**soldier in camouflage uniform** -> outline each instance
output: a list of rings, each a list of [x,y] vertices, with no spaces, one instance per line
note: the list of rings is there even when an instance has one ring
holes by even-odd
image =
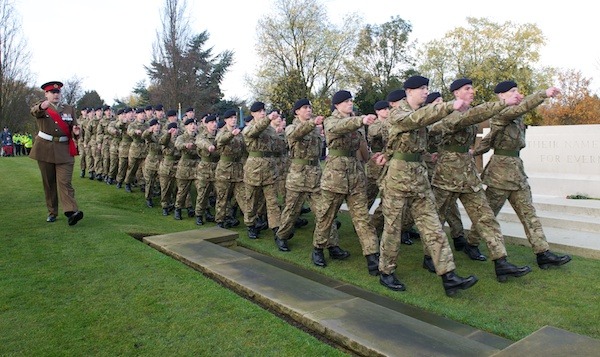
[[[318,266],[325,267],[326,263],[323,250],[327,245],[330,238],[331,228],[337,212],[345,199],[367,263],[368,272],[373,275],[377,274],[378,247],[378,238],[374,227],[370,224],[367,204],[366,187],[366,178],[363,164],[358,160],[357,155],[361,139],[359,131],[363,126],[373,124],[376,115],[369,115],[361,117],[352,116],[353,103],[351,93],[343,90],[335,93],[331,99],[335,109],[332,114],[324,120],[323,124],[329,153],[326,160],[321,180],[321,196],[316,205],[315,214],[316,225],[313,238],[314,249],[312,255],[313,263]],[[329,251],[331,259],[346,259],[350,254],[339,248]]]
[[[77,141],[78,150],[80,157],[80,170],[81,168],[80,178],[84,178],[86,173],[87,167],[86,156],[85,141],[84,136],[85,138],[85,128],[87,125],[88,118],[87,120],[88,109],[90,109],[86,107],[81,110],[81,116],[77,119],[80,127],[80,134]]]
[[[525,172],[523,162],[519,156],[519,151],[526,146],[525,136],[526,126],[523,121],[523,115],[541,104],[546,98],[555,96],[560,93],[559,88],[551,87],[544,91],[539,91],[524,98],[520,105],[505,109],[490,120],[491,130],[487,140],[482,140],[482,147],[478,147],[474,154],[479,155],[493,148],[494,154],[486,166],[482,174],[483,183],[487,185],[486,196],[490,206],[496,216],[499,212],[507,199],[522,222],[527,237],[535,253],[538,266],[543,269],[568,263],[571,259],[569,255],[559,256],[550,251],[543,229],[532,202],[532,196]],[[516,95],[522,97],[514,81],[503,81],[496,86],[495,90],[500,100]],[[484,233],[477,226],[469,235],[469,243],[477,244]]]
[[[117,116],[116,120],[112,120],[109,124],[107,128],[108,132],[112,137],[109,150],[110,162],[109,169],[107,175],[107,184],[112,185],[116,180],[117,175],[118,171],[119,159],[119,147],[121,140],[121,131],[117,128],[120,123],[126,120],[124,112],[124,109],[119,109],[117,112]]]
[[[167,217],[171,208],[174,207],[176,187],[176,180],[175,176],[177,168],[177,164],[181,157],[180,153],[175,147],[175,142],[181,130],[178,127],[177,118],[177,114],[175,110],[169,110],[167,113],[167,124],[163,133],[160,139],[160,143],[162,151],[162,159],[160,163],[158,172],[161,190],[161,200],[162,214]],[[190,201],[186,207],[192,204]]]
[[[195,213],[192,204],[187,199],[190,193],[193,182],[196,178],[196,173],[199,157],[196,150],[195,140],[197,129],[197,125],[195,119],[188,118],[184,123],[185,127],[185,131],[177,137],[175,144],[175,148],[181,152],[181,157],[178,163],[176,172],[177,188],[177,192],[175,206],[174,217],[177,221],[182,219],[182,209],[185,204],[190,204],[187,208],[188,217],[194,217]]]
[[[159,165],[162,157],[162,152],[159,141],[161,134],[161,126],[158,119],[154,118],[148,122],[149,129],[143,132],[142,137],[145,140],[147,148],[147,154],[144,163],[143,171],[146,184],[145,197],[147,207],[152,208],[154,204],[152,199],[154,192],[153,188],[157,182]]]
[[[442,224],[445,220],[445,215],[449,207],[455,204],[459,198],[474,225],[484,236],[494,264],[496,276],[499,281],[506,281],[509,276],[518,277],[525,275],[531,271],[529,266],[518,267],[508,262],[506,258],[507,254],[504,244],[504,239],[498,223],[486,200],[481,182],[477,174],[474,160],[468,149],[474,144],[478,128],[477,124],[498,113],[505,108],[516,104],[522,99],[517,96],[507,96],[505,100],[481,104],[464,112],[453,112],[442,120],[432,125],[430,129],[431,134],[440,136],[439,154],[433,176],[432,183],[439,216]],[[450,88],[456,98],[471,104],[475,93],[470,79],[462,78],[451,83]],[[466,244],[465,251],[472,260],[483,260],[487,259],[479,252],[478,246]],[[431,257],[425,255],[424,265],[429,264],[432,271]]]
[[[243,212],[247,212],[246,201],[246,189],[243,180],[243,160],[246,153],[245,145],[241,131],[237,126],[237,116],[235,110],[231,109],[222,114],[225,124],[218,132],[215,139],[217,151],[220,153],[220,159],[215,170],[215,186],[216,192],[215,221],[219,227],[224,228],[231,227],[234,217],[227,218],[227,208],[230,197],[234,197]]]
[[[436,210],[435,201],[427,175],[427,170],[421,156],[426,151],[427,139],[427,126],[436,122],[456,110],[466,110],[469,104],[459,99],[450,103],[443,103],[422,107],[427,97],[429,80],[421,76],[412,76],[405,81],[404,86],[407,96],[398,107],[391,110],[388,120],[390,124],[389,135],[385,153],[376,159],[382,164],[388,162],[380,186],[384,193],[382,202],[384,217],[384,230],[381,238],[379,268],[381,274],[380,283],[391,290],[404,291],[406,287],[396,278],[395,273],[400,245],[400,232],[404,210],[409,210],[433,259],[436,271],[442,278],[444,288],[448,296],[454,295],[460,289],[468,289],[478,281],[474,276],[463,278],[455,274],[455,267],[453,256]]]
[[[102,163],[102,167],[101,178],[106,182],[108,182],[108,179],[110,167],[110,148],[113,136],[110,133],[108,129],[110,123],[115,121],[112,110],[111,110],[110,106],[103,106],[104,114],[102,118],[99,123],[99,125],[101,128],[102,136],[101,149]]]
[[[467,243],[457,201],[450,203],[445,214],[445,218],[450,228],[450,234],[453,240],[453,244],[456,251],[463,251]],[[441,135],[428,132],[428,142],[427,153],[424,154],[423,158],[427,167],[429,179],[431,183],[438,155],[438,147],[441,139]],[[438,103],[444,102],[439,92],[432,92],[427,97],[425,104]],[[433,265],[424,265],[424,268],[431,268]],[[427,247],[423,246],[425,252],[426,248]]]
[[[249,156],[244,166],[244,182],[246,186],[247,211],[244,216],[244,222],[248,228],[248,235],[250,239],[258,238],[258,229],[256,225],[260,200],[263,194],[265,200],[269,227],[276,232],[280,224],[280,208],[278,204],[275,183],[276,183],[277,173],[273,156],[273,146],[278,137],[276,131],[270,124],[270,119],[266,116],[265,105],[261,102],[254,102],[250,109],[253,120],[245,126],[242,132]]]
[[[94,144],[93,155],[95,172],[94,177],[90,177],[90,179],[95,179],[102,182],[102,172],[103,168],[102,165],[103,161],[102,156],[102,144],[104,136],[104,127],[101,122],[103,116],[104,110],[106,106],[101,107],[97,108],[95,113],[96,117],[94,125],[95,125],[94,136]]]
[[[119,146],[119,159],[118,170],[116,179],[117,183],[116,186],[118,189],[122,187],[122,184],[125,179],[126,174],[129,166],[129,151],[133,140],[128,133],[128,129],[129,125],[133,122],[134,118],[134,113],[132,107],[128,107],[124,109],[124,119],[116,124],[116,128],[121,136],[121,140]]]
[[[214,221],[214,216],[211,214],[208,206],[209,196],[214,189],[215,179],[215,172],[217,164],[219,160],[219,154],[216,150],[216,132],[217,128],[216,115],[208,115],[204,120],[204,125],[205,129],[203,133],[196,136],[196,149],[200,158],[196,172],[196,187],[197,195],[195,211],[196,217],[196,225],[204,225],[203,215],[207,221]]]
[[[279,250],[285,252],[290,251],[287,241],[293,236],[293,230],[297,225],[297,220],[301,212],[304,200],[308,200],[311,208],[316,209],[315,205],[320,197],[321,168],[319,163],[321,140],[320,129],[316,127],[323,124],[323,116],[312,118],[312,107],[308,99],[300,99],[294,105],[293,110],[296,116],[293,123],[286,128],[285,134],[289,144],[290,156],[290,167],[286,177],[286,187],[287,191],[284,209],[282,213],[281,224],[275,236],[275,242]],[[327,246],[333,256],[340,257],[346,253],[339,248],[339,238],[335,224],[333,224],[330,237]]]
[[[127,129],[127,134],[131,137],[132,141],[129,151],[127,174],[125,178],[125,188],[127,192],[132,192],[132,188],[131,186],[135,181],[139,167],[143,166],[143,162],[147,154],[147,145],[145,141],[142,137],[143,134],[149,127],[145,120],[146,116],[145,110],[139,107],[136,111],[136,120],[130,124]]]
[[[96,145],[96,130],[99,118],[94,114],[98,111],[102,111],[102,107],[99,107],[95,110],[91,110],[88,114],[88,118],[87,125],[84,130],[86,134],[84,139],[85,143],[86,161],[88,168],[89,179],[92,180],[95,178],[95,173],[96,169],[95,165]]]

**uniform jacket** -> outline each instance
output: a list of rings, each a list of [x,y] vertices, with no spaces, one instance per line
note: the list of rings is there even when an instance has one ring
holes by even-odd
[[[243,182],[243,160],[247,154],[245,143],[242,134],[233,135],[226,125],[218,131],[215,139],[217,150],[220,155],[220,160],[217,164],[215,175],[216,181],[239,182]],[[223,159],[227,156],[227,160]]]
[[[33,159],[46,162],[59,164],[66,163],[74,163],[74,158],[69,153],[69,146],[68,142],[49,141],[36,136],[32,149],[29,156]],[[40,105],[44,101],[38,101],[31,109],[31,113],[36,119],[38,130],[54,137],[66,136],[59,127],[47,113],[46,110],[41,109]],[[60,104],[54,107],[68,126],[72,136],[72,127],[77,124],[75,110],[71,106]],[[72,138],[77,141],[77,136]]]
[[[274,128],[270,124],[270,119],[267,117],[260,119],[255,119],[246,126],[244,128],[242,132],[248,153],[255,152],[260,152],[266,155],[273,155],[274,151],[274,145],[277,139],[277,134]],[[274,184],[277,176],[277,171],[275,163],[275,158],[266,156],[262,157],[257,157],[249,156],[244,166],[244,183],[254,186],[258,186]]]
[[[286,189],[297,192],[317,192],[320,190],[321,170],[319,160],[321,153],[321,135],[313,120],[301,121],[298,119],[294,119],[293,123],[286,128],[285,133],[289,148],[290,163],[286,179]],[[311,161],[309,164],[293,161],[298,159]]]

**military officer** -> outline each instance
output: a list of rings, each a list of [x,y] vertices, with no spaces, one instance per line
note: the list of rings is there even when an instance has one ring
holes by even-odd
[[[56,81],[44,83],[41,87],[45,93],[45,100],[37,102],[31,109],[31,114],[35,117],[39,131],[30,154],[31,158],[37,161],[41,174],[44,189],[46,205],[48,210],[47,222],[55,222],[58,215],[58,206],[59,196],[62,203],[64,213],[70,226],[74,225],[83,218],[83,212],[79,210],[75,197],[75,192],[72,186],[72,178],[74,166],[74,158],[78,153],[75,141],[81,132],[76,120],[76,114],[74,108],[61,103],[61,90],[63,83]]]

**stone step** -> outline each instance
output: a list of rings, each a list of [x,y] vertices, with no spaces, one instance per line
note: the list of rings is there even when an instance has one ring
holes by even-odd
[[[537,215],[541,223],[544,228],[551,227],[587,232],[600,232],[600,218],[584,215],[579,215],[547,210],[536,209]],[[520,223],[519,218],[509,203],[505,205],[497,216],[498,221]]]

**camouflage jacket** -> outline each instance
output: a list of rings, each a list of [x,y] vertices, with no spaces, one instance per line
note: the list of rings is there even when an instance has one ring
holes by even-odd
[[[132,138],[127,132],[130,122],[126,121],[127,122],[119,122],[115,124],[118,131],[120,131],[121,139],[119,146],[119,158],[128,158],[129,154],[129,150],[132,142]]]
[[[482,140],[483,146],[477,148],[475,154],[481,154],[492,148],[496,151],[503,150],[517,153],[526,146],[525,136],[526,130],[526,126],[523,121],[523,115],[540,105],[547,97],[545,91],[539,91],[524,98],[520,104],[506,108],[496,115],[490,121],[491,131],[487,140]],[[483,183],[489,186],[500,189],[509,190],[518,190],[529,186],[525,172],[523,162],[518,155],[512,156],[501,155],[496,152],[486,166],[482,174]]]
[[[455,111],[442,120],[432,125],[430,129],[430,135],[440,135],[440,142],[438,148],[439,153],[432,180],[432,185],[446,191],[467,193],[476,192],[482,189],[481,181],[478,175],[474,159],[468,151],[475,142],[478,128],[477,124],[498,113],[507,106],[502,102],[490,102],[481,104],[462,113]]]
[[[286,179],[286,189],[297,192],[318,192],[320,189],[321,171],[319,160],[321,153],[321,137],[318,129],[313,120],[305,121],[301,121],[296,118],[290,126],[286,127],[285,134],[289,146],[290,164]]]
[[[160,133],[156,133],[151,130],[147,130],[142,133],[142,137],[145,141],[147,146],[147,155],[144,164],[144,169],[150,170],[157,171],[162,157],[162,152],[161,147],[159,141],[159,137]]]
[[[426,152],[427,144],[427,126],[436,122],[447,116],[454,111],[452,102],[447,102],[429,105],[413,110],[404,98],[399,106],[390,110],[390,115],[387,119],[390,123],[388,142],[386,146],[385,155],[388,162],[382,174],[380,188],[384,190],[391,190],[403,192],[407,195],[424,196],[431,188],[428,178],[427,169],[422,159],[419,159],[420,155]],[[414,156],[413,160],[406,160],[393,158],[395,154],[406,154]]]
[[[388,138],[389,123],[386,119],[385,121],[378,118],[373,124],[368,127],[367,136],[368,143],[370,148],[372,152],[382,152],[386,146]],[[366,172],[368,180],[377,180],[383,170],[383,167],[376,164],[373,160],[369,160],[366,165]]]
[[[148,128],[148,124],[144,122],[140,122],[136,120],[130,124],[127,129],[127,134],[131,137],[132,141],[129,151],[129,158],[142,158],[146,157],[148,149],[146,142],[142,137],[144,133]]]
[[[175,147],[175,143],[177,135],[174,136],[169,133],[164,131],[159,139],[160,146],[162,151],[162,159],[159,165],[158,172],[159,176],[175,177],[178,162],[181,157],[181,153]]]
[[[274,152],[274,144],[277,139],[277,134],[274,128],[270,124],[270,119],[267,117],[260,119],[255,119],[243,128],[242,132],[249,155],[244,167],[244,183],[254,186],[260,186],[274,184],[277,176],[277,171],[275,163],[275,158],[272,156]]]
[[[209,147],[214,145],[216,149],[216,133],[211,133],[207,130],[204,130],[203,133],[196,135],[196,149],[200,159],[198,163],[196,174],[196,178],[202,182],[213,181],[215,180],[215,170],[220,157],[219,152],[216,150],[212,152],[209,151]]]
[[[181,152],[181,157],[178,163],[175,177],[178,179],[193,180],[196,178],[196,170],[199,157],[196,150],[195,143],[195,134],[190,134],[187,132],[182,133],[184,134],[179,135],[175,141],[175,148]],[[195,144],[190,148],[185,147],[187,144]]]
[[[364,165],[356,158],[356,153],[359,148],[361,140],[359,129],[363,127],[362,117],[346,117],[335,109],[331,116],[327,117],[323,123],[327,146],[329,149],[329,154],[326,158],[321,181],[321,189],[340,194],[350,194],[359,190],[366,190],[366,178],[364,170]]]
[[[243,160],[246,154],[246,148],[241,131],[238,135],[233,135],[231,131],[225,126],[218,131],[215,139],[217,150],[220,154],[220,158],[215,171],[215,179],[221,181],[221,180],[229,182],[243,182]]]

